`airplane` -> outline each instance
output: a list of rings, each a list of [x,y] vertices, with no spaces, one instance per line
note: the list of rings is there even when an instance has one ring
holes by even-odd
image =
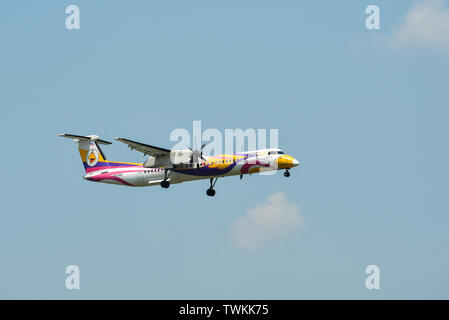
[[[244,175],[264,171],[285,170],[284,176],[289,177],[291,168],[298,166],[299,162],[291,156],[287,155],[280,149],[274,148],[204,157],[201,150],[205,147],[204,143],[199,150],[188,149],[184,150],[173,150],[157,147],[123,138],[114,139],[125,144],[130,148],[143,153],[148,159],[143,163],[136,163],[108,161],[99,145],[109,145],[113,143],[101,139],[96,135],[83,136],[70,134],[60,134],[61,137],[73,139],[77,144],[86,173],[83,178],[90,181],[138,187],[159,185],[163,188],[169,188],[170,185],[194,180],[209,179],[210,185],[206,192],[207,195],[213,197],[216,193],[214,188],[218,178],[239,175],[241,180]]]

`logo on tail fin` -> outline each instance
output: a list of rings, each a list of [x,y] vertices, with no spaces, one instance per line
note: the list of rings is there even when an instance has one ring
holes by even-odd
[[[90,149],[88,153],[87,152],[86,161],[87,165],[91,167],[95,166],[97,163],[99,158],[99,154],[97,150],[93,149]]]

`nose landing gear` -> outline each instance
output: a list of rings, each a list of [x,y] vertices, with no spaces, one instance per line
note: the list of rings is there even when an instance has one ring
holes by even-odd
[[[210,187],[211,188],[207,189],[206,193],[207,195],[212,197],[214,196],[216,192],[213,188],[215,185],[218,179],[219,178],[215,178],[215,182],[214,180],[213,182],[214,178],[210,178]]]
[[[287,169],[284,173],[285,178],[286,177],[290,177],[290,174],[288,170]]]

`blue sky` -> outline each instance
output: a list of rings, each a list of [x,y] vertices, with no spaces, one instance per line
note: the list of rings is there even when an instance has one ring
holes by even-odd
[[[0,231],[0,298],[92,298],[185,299],[251,298],[255,299],[342,298],[370,299],[411,298],[449,298],[449,232],[447,117],[449,54],[446,34],[449,1],[426,1],[414,6],[413,1],[191,1],[89,1],[3,2],[0,17],[1,50],[0,69],[0,132],[3,138]],[[191,129],[193,120],[201,120],[204,128],[278,128],[280,147],[301,162],[288,180],[280,174],[272,176],[231,177],[217,182],[215,198],[206,197],[207,181],[185,183],[169,187],[131,188],[87,182],[81,178],[84,172],[74,143],[57,137],[58,133],[97,134],[108,141],[118,136],[170,148],[170,132],[177,128]],[[254,251],[239,247],[236,223],[269,206],[268,197],[281,193],[287,202],[285,209],[301,219],[296,228],[285,229],[282,223]],[[110,160],[143,161],[144,157],[118,143],[102,148]],[[372,3],[380,6],[381,30],[371,32],[365,28],[365,8]],[[81,10],[81,30],[65,30],[65,7],[76,3]],[[372,264],[380,266],[381,289],[372,291],[365,289],[365,267]],[[65,289],[65,266],[77,264],[81,271],[81,290]],[[423,25],[414,25],[414,17],[424,13]]]

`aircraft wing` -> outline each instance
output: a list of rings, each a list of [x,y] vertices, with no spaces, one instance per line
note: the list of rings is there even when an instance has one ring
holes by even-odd
[[[157,157],[170,154],[170,150],[168,149],[153,146],[138,142],[123,138],[116,138],[114,139],[118,141],[127,144],[130,149],[131,147],[131,150],[136,150],[150,156]]]

